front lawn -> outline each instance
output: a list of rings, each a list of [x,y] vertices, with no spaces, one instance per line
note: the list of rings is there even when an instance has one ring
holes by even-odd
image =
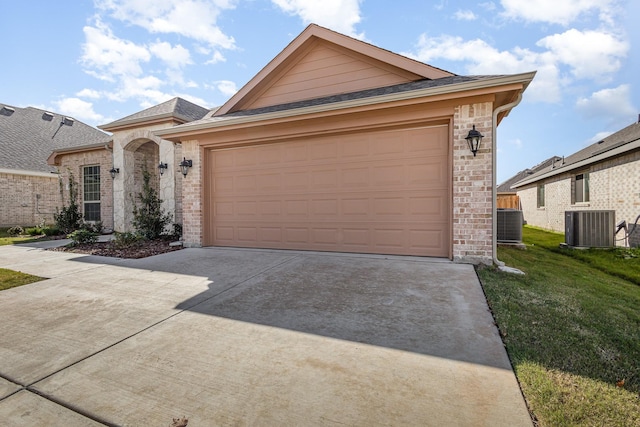
[[[39,240],[37,237],[29,236],[10,236],[8,232],[8,228],[0,228],[0,246],[6,245],[10,245],[18,243],[27,243]]]
[[[0,291],[3,290],[23,285],[36,282],[45,279],[40,277],[27,274],[11,270],[0,268]]]
[[[558,249],[558,244],[565,240],[559,235],[525,227],[522,237],[528,249],[498,248],[499,259],[525,272],[525,276],[513,275],[486,268],[478,272],[517,376],[534,417],[541,426],[621,426],[640,425],[640,285],[621,277],[633,278],[640,269],[638,258],[617,256],[618,251]]]

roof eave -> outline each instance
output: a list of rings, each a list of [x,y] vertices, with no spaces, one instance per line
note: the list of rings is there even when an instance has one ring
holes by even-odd
[[[189,123],[189,119],[171,112],[147,117],[125,120],[120,120],[103,125],[97,126],[99,129],[110,132],[138,126],[142,124],[154,124],[170,120],[183,123]]]
[[[499,77],[492,79],[479,80],[402,92],[338,102],[254,115],[244,116],[237,116],[227,119],[222,116],[203,122],[188,123],[175,128],[154,131],[154,134],[163,138],[196,132],[208,129],[253,122],[325,112],[362,106],[380,104],[398,101],[437,96],[445,94],[457,95],[464,97],[464,92],[495,87],[517,84],[522,84],[521,92],[525,90],[535,75],[535,71]]]
[[[55,150],[54,149],[47,159],[47,163],[51,166],[58,166],[59,164],[58,156],[68,154],[79,153],[89,151],[93,151],[103,149],[113,150],[113,140],[108,140],[108,141],[67,148]]]
[[[567,172],[588,166],[608,159],[640,148],[640,139],[636,139],[616,148],[580,161],[562,166],[540,175],[522,180],[512,185],[512,188],[518,188]]]

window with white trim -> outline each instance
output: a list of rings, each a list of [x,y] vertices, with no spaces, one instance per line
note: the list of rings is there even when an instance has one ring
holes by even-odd
[[[537,208],[541,208],[545,207],[545,188],[544,184],[539,184],[537,187]]]
[[[574,183],[573,188],[572,203],[585,203],[590,201],[589,186],[589,173],[582,173],[574,176]]]
[[[100,165],[88,166],[83,167],[83,203],[84,219],[87,221],[101,221],[100,208]]]

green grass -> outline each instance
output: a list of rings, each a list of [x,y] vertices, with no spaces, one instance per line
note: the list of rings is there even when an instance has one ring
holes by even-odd
[[[0,291],[11,288],[39,281],[44,280],[44,278],[23,273],[11,270],[0,268]]]
[[[638,271],[639,259],[611,256],[615,251],[585,251],[557,249],[564,236],[525,227],[523,238],[528,249],[498,248],[499,259],[525,272],[525,276],[512,275],[488,268],[479,270],[479,275],[517,376],[531,410],[541,426],[619,426],[640,425],[640,285],[620,277]]]
[[[523,231],[523,235],[529,244],[540,246],[551,251],[583,261],[600,270],[612,275],[623,278],[639,285],[640,285],[640,249],[619,248],[611,249],[581,249],[561,248],[559,244],[565,241],[563,234],[547,232],[536,228],[525,227]]]
[[[41,238],[30,236],[10,236],[7,232],[8,228],[0,228],[0,246],[6,245],[10,245],[20,243],[27,243],[41,240]]]

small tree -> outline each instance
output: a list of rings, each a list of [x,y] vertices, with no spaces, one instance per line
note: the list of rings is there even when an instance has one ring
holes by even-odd
[[[138,233],[148,239],[154,239],[160,237],[164,232],[166,226],[171,223],[171,215],[164,212],[161,206],[163,201],[159,198],[157,191],[150,185],[151,174],[145,169],[143,171],[143,187],[142,192],[138,193],[138,198],[140,202],[140,207],[133,202],[133,214],[134,218],[132,224]]]
[[[63,206],[60,211],[56,210],[54,217],[57,226],[64,234],[68,234],[78,229],[82,226],[82,218],[77,201],[78,192],[77,188],[77,184],[74,179],[73,173],[69,172],[69,206]],[[60,180],[60,190],[62,199],[64,204],[63,180]]]

